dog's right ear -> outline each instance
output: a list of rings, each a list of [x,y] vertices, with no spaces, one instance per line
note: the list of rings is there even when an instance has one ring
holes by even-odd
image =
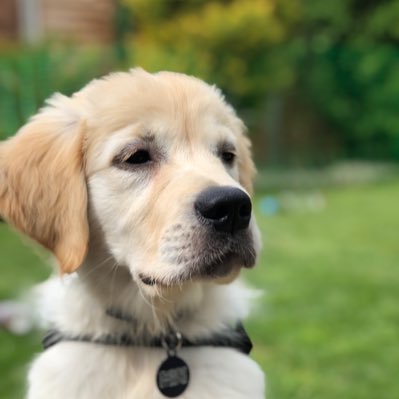
[[[84,154],[83,150],[85,126],[78,107],[73,99],[57,94],[48,101],[48,106],[41,111],[13,137],[0,144],[0,215],[6,221],[53,252],[59,261],[62,273],[70,273],[77,269],[83,261],[87,250],[88,236],[87,207],[87,193],[84,170]]]

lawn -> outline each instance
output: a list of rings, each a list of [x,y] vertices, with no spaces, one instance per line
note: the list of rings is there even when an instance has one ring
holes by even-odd
[[[393,399],[399,397],[399,381],[397,374],[399,363],[399,214],[398,209],[399,181],[352,188],[325,189],[326,208],[317,212],[285,211],[272,216],[263,215],[260,211],[260,195],[256,202],[258,221],[264,236],[264,251],[256,269],[244,273],[251,284],[265,291],[246,325],[255,344],[253,355],[261,364],[267,374],[269,399],[337,399]],[[5,225],[0,225],[0,246],[2,253],[0,272],[0,299],[13,297],[31,283],[42,280],[50,270],[43,266],[43,260],[26,247]],[[23,398],[25,366],[34,352],[40,350],[38,333],[17,338],[0,330],[0,398],[10,399]]]

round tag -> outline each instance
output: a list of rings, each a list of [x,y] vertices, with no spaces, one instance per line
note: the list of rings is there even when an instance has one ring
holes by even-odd
[[[167,397],[176,397],[183,393],[186,389],[189,383],[189,379],[190,377],[188,365],[180,358],[176,356],[169,356],[160,366],[157,373],[157,386],[161,393]]]

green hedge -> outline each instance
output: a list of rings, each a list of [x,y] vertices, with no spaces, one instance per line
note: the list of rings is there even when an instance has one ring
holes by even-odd
[[[43,105],[46,98],[56,91],[68,95],[78,90],[90,80],[114,69],[116,63],[111,49],[102,49],[78,47],[57,47],[48,45],[37,48],[20,48],[9,51],[2,51],[0,57],[0,138],[4,138],[15,133],[18,128]]]

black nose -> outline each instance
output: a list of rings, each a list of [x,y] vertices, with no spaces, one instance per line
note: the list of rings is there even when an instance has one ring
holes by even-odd
[[[210,187],[201,192],[197,198],[194,205],[200,219],[212,225],[217,231],[229,233],[234,233],[248,227],[250,221],[252,208],[250,199],[248,195],[238,188],[226,186],[227,187]]]

